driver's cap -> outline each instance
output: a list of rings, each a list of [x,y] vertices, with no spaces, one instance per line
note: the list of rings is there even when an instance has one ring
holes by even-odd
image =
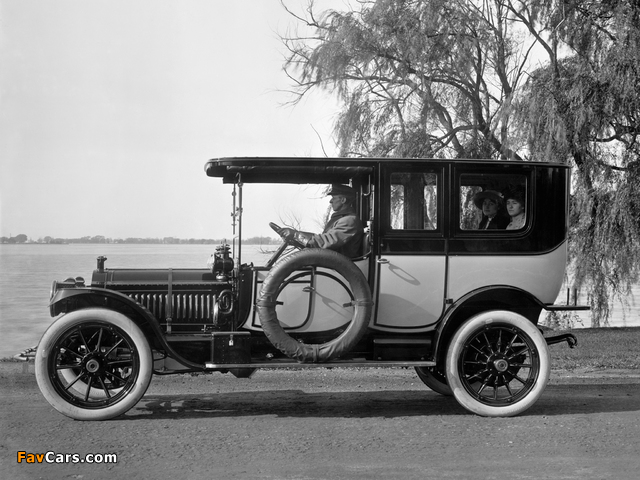
[[[338,184],[332,184],[330,188],[327,192],[327,196],[332,195],[341,195],[349,197],[356,197],[356,190],[346,185]]]

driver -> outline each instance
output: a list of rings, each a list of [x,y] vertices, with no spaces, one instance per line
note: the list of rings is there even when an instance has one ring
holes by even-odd
[[[349,186],[338,184],[333,184],[327,194],[331,196],[330,204],[333,212],[322,233],[318,234],[298,231],[290,228],[283,228],[276,232],[286,240],[295,240],[306,248],[320,248],[334,250],[350,258],[362,256],[362,241],[364,233],[363,224],[357,216],[354,207],[356,191]]]

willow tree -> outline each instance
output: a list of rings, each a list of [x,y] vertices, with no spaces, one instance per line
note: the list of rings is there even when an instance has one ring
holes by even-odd
[[[342,155],[483,157],[522,158],[519,152],[526,144],[526,138],[510,130],[514,94],[526,78],[525,69],[532,44],[526,45],[511,31],[511,24],[506,19],[506,9],[501,3],[491,6],[448,0],[413,1],[380,0],[358,2],[359,9],[345,12],[329,11],[317,17],[311,4],[304,18],[297,17],[316,31],[312,38],[289,35],[283,39],[290,52],[284,69],[294,81],[299,99],[312,88],[326,88],[337,92],[344,106],[336,126],[338,144]]]
[[[570,243],[575,285],[585,284],[593,307],[592,325],[597,326],[608,318],[610,301],[617,295],[623,297],[638,276],[640,253],[640,187],[639,182],[640,84],[639,5],[632,0],[602,2],[576,0],[570,3],[544,0],[354,0],[349,10],[317,12],[311,1],[303,14],[292,13],[312,35],[287,34],[282,38],[289,51],[284,68],[294,83],[295,103],[312,89],[327,89],[339,96],[342,108],[335,126],[336,140],[342,156],[492,158],[561,162],[575,166]]]
[[[640,183],[638,158],[640,153],[640,8],[638,1],[614,1],[607,2],[581,1],[569,3],[547,1],[510,3],[509,9],[543,48],[545,61],[544,66],[532,72],[524,88],[518,111],[523,128],[530,131],[528,149],[533,157],[553,157],[574,166],[574,188],[570,243],[576,284],[585,283],[589,290],[593,306],[592,325],[597,326],[608,318],[612,298],[627,299],[632,282],[637,282],[640,256]]]

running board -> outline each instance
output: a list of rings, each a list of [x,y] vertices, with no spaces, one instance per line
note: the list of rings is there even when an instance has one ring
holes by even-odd
[[[300,368],[334,368],[343,367],[371,368],[392,367],[435,367],[437,362],[431,361],[368,361],[363,359],[355,360],[339,360],[321,363],[301,363],[294,360],[287,359],[285,360],[275,360],[264,362],[233,364],[225,364],[205,363],[205,370],[212,370],[243,369],[257,369]]]

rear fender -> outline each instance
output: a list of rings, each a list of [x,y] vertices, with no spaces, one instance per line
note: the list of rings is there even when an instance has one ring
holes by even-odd
[[[522,315],[536,325],[540,314],[544,306],[538,299],[525,290],[509,286],[491,286],[481,288],[471,292],[457,300],[447,311],[436,332],[434,340],[434,359],[439,367],[444,365],[445,360],[450,340],[458,329],[466,320],[479,313],[491,310],[508,310]]]

